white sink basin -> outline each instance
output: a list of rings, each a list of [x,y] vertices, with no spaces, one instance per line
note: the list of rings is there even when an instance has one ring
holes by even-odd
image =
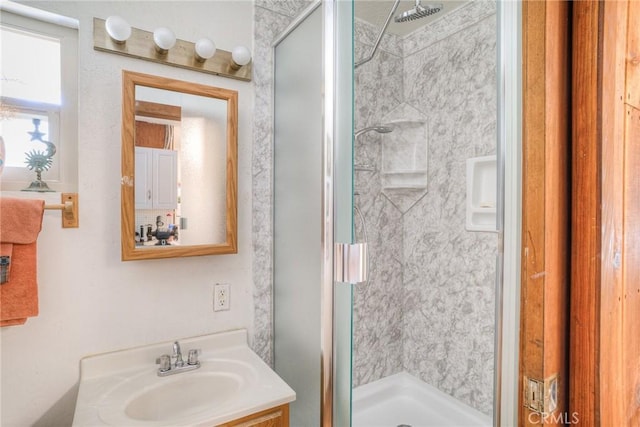
[[[124,410],[126,416],[132,419],[146,421],[174,421],[201,411],[206,411],[218,406],[233,397],[240,390],[241,380],[236,377],[219,373],[190,373],[181,378],[170,378],[176,380],[160,384],[145,391],[127,404]]]
[[[238,398],[239,393],[245,392],[256,383],[257,377],[256,369],[248,363],[226,359],[201,360],[201,367],[193,371],[184,372],[164,377],[159,377],[155,368],[148,369],[121,380],[111,389],[102,395],[99,400],[106,403],[99,408],[99,418],[107,424],[116,426],[127,425],[133,422],[159,422],[169,424],[174,424],[215,413],[227,403]]]
[[[171,348],[171,342],[86,358],[81,361],[81,380],[73,426],[206,426],[216,425],[295,400],[295,394],[246,344],[246,331],[242,330],[189,339],[180,340],[183,349],[198,348],[202,350],[199,369],[162,377],[157,376],[157,365],[150,363],[159,355]]]

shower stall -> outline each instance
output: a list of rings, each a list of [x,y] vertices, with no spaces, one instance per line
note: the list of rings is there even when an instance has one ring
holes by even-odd
[[[258,294],[271,296],[273,303],[268,309],[256,298],[256,317],[263,330],[264,355],[298,395],[291,409],[291,426],[484,426],[513,424],[517,399],[517,258],[519,190],[517,70],[518,4],[485,0],[434,3],[415,1],[337,1],[287,2],[287,11],[268,1],[256,8],[256,20],[273,34],[263,55],[273,73],[256,77],[257,95],[273,113],[264,120],[264,132],[273,138],[256,139],[259,149],[270,154],[254,159],[254,170],[267,171],[264,200],[253,199],[258,222],[253,239],[267,242],[254,270],[271,273]],[[352,258],[333,258],[347,252]],[[256,70],[261,59],[258,45]]]
[[[355,204],[366,221],[355,221],[357,241],[368,235],[370,272],[367,284],[354,286],[353,323],[353,425],[365,427],[406,425],[421,426],[490,426],[493,407],[496,259],[499,251],[496,230],[496,175],[478,184],[467,172],[467,160],[495,156],[497,146],[496,15],[495,2],[475,1],[447,10],[441,5],[418,4],[404,12],[397,11],[396,26],[390,25],[371,60],[355,68],[355,129],[382,125],[394,128],[387,134],[368,132],[355,139]],[[366,21],[368,3],[355,3],[355,57],[376,47],[370,44],[379,32],[379,25]],[[468,189],[479,185],[488,226],[483,229],[466,223]],[[404,22],[430,16],[434,19],[407,31]]]

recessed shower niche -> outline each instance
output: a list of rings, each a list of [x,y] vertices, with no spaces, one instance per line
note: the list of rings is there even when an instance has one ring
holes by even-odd
[[[466,212],[466,229],[469,231],[496,231],[496,205],[497,201],[496,194],[497,170],[496,155],[492,155],[467,159],[467,189]]]
[[[419,111],[407,104],[403,103],[386,115],[382,121],[394,131],[382,135],[381,176],[381,183],[382,191],[390,201],[404,213],[426,194],[428,177],[427,164],[428,143],[426,118]]]

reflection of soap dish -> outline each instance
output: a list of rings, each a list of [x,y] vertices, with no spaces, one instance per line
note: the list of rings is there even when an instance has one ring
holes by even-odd
[[[479,207],[482,208],[495,208],[495,204],[492,202],[486,201],[482,201],[484,202],[479,202]]]

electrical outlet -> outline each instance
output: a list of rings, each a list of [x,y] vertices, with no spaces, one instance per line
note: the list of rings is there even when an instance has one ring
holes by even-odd
[[[213,310],[216,311],[225,311],[230,309],[230,284],[216,284],[214,287]]]

